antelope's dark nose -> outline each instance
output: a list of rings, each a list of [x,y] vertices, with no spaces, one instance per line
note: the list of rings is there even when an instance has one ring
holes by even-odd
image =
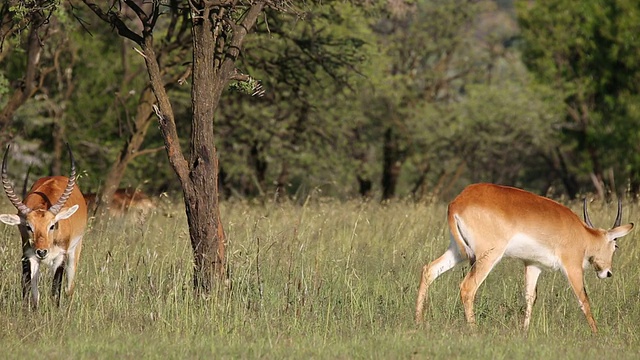
[[[43,259],[47,256],[48,252],[48,250],[46,249],[36,249],[36,251],[35,251],[38,258]]]
[[[612,277],[613,275],[611,271],[607,271],[607,277]]]

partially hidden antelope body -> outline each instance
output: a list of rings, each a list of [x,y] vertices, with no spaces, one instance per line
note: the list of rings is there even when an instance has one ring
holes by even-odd
[[[613,228],[609,230],[594,228],[589,219],[585,199],[584,206],[585,223],[568,208],[550,199],[520,189],[492,184],[475,184],[467,187],[448,206],[448,222],[451,238],[449,248],[436,260],[423,267],[416,305],[416,322],[422,322],[424,306],[429,285],[439,276],[465,260],[470,262],[471,268],[459,287],[467,323],[475,324],[474,307],[474,298],[479,287],[496,264],[505,256],[522,260],[525,266],[525,295],[526,307],[523,327],[526,332],[529,326],[533,305],[536,299],[537,280],[543,269],[561,270],[566,276],[592,331],[597,333],[597,327],[592,315],[589,301],[584,285],[583,271],[591,265],[600,279],[612,276],[612,258],[617,247],[616,239],[628,234],[633,229],[633,224],[621,225],[621,202],[618,203],[618,212]]]
[[[69,178],[62,176],[43,177],[37,180],[21,202],[17,196],[7,174],[6,163],[9,145],[3,158],[1,177],[5,192],[11,202],[18,209],[18,214],[0,214],[0,221],[6,224],[18,226],[21,235],[23,255],[22,260],[22,280],[23,298],[28,301],[28,294],[30,288],[32,308],[37,308],[39,301],[38,283],[41,265],[48,265],[54,273],[52,293],[55,301],[59,307],[63,272],[66,274],[66,294],[71,297],[74,289],[74,280],[87,221],[87,208],[82,193],[75,182],[76,178],[75,162],[70,148],[68,147],[71,164],[71,173]]]
[[[109,205],[109,212],[112,217],[121,217],[125,215],[130,211],[134,211],[144,217],[156,207],[156,206],[149,196],[147,196],[141,189],[125,188],[119,188],[114,193]],[[90,208],[95,204],[97,195],[96,193],[83,194],[88,208]]]

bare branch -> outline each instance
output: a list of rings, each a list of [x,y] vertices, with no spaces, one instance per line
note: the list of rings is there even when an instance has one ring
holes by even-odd
[[[86,0],[82,1],[101,19],[106,22],[110,24],[117,29],[119,35],[129,39],[140,45],[144,45],[144,40],[142,36],[136,33],[128,27],[120,17],[119,14],[112,10],[107,11],[106,13],[97,5]]]
[[[133,50],[137,52],[139,54],[145,59],[147,59],[146,55],[140,50],[136,49],[138,48],[133,47]]]
[[[187,80],[188,77],[191,76],[192,70],[192,63],[189,63],[183,74],[178,78],[177,82],[179,85],[183,85]]]
[[[249,9],[245,15],[242,22],[234,30],[234,35],[229,45],[230,47],[228,54],[232,58],[234,62],[239,55],[240,49],[245,37],[250,29],[253,27],[265,6],[267,1],[256,1]]]
[[[139,7],[135,1],[129,0],[124,0],[125,4],[133,10],[146,28],[147,24],[148,26],[149,19],[148,15]],[[154,2],[154,6],[156,6],[157,2]]]
[[[233,36],[229,45],[225,58],[220,67],[221,73],[220,71],[221,76],[232,76],[235,66],[235,62],[239,56],[241,47],[245,37],[250,29],[253,27],[264,8],[267,2],[266,0],[261,1],[256,1],[249,9],[244,16],[241,23],[239,25],[235,25],[233,29]]]
[[[165,149],[165,146],[161,146],[161,147],[152,148],[148,149],[145,149],[137,151],[131,155],[131,159],[133,159],[139,156],[145,155],[148,154],[155,153],[159,151],[161,151]]]

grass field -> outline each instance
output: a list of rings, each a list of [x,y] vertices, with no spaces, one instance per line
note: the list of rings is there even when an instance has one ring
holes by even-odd
[[[416,327],[413,321],[415,299],[421,266],[440,255],[448,245],[444,204],[416,205],[397,202],[383,207],[375,203],[313,201],[303,206],[267,204],[225,203],[222,213],[228,238],[228,257],[233,285],[231,291],[222,291],[209,298],[194,297],[191,288],[191,255],[185,219],[179,206],[168,206],[143,222],[132,219],[118,219],[94,226],[85,238],[73,300],[64,299],[61,308],[55,308],[49,298],[51,273],[44,273],[42,307],[36,312],[23,310],[19,292],[20,258],[18,229],[0,225],[0,347],[4,358],[174,359],[179,358],[293,358],[454,359],[458,358],[491,359],[599,359],[603,358],[636,359],[640,350],[640,247],[636,230],[622,240],[614,262],[614,277],[599,281],[592,270],[586,272],[586,284],[600,333],[592,335],[565,278],[558,272],[544,272],[539,281],[538,296],[528,337],[520,329],[523,316],[523,265],[508,259],[500,263],[481,287],[476,300],[478,327],[474,332],[465,325],[458,285],[469,266],[461,266],[440,277],[430,289],[425,326]],[[591,207],[592,221],[602,227],[611,225],[616,209],[595,204]],[[626,203],[624,221],[638,221],[638,206]],[[7,205],[2,210],[13,212]]]

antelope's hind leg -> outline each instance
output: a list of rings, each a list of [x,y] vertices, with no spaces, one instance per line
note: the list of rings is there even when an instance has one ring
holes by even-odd
[[[423,311],[427,297],[428,288],[433,281],[442,274],[455,266],[464,260],[464,259],[459,252],[455,244],[451,244],[447,251],[437,259],[428,264],[423,267],[416,305],[416,309],[415,320],[417,324],[421,323],[423,318]]]
[[[474,302],[477,291],[480,286],[497,263],[501,260],[504,251],[498,251],[494,248],[485,252],[480,256],[479,256],[469,272],[465,277],[460,286],[460,293],[462,302],[464,306],[465,316],[468,324],[475,325]]]

